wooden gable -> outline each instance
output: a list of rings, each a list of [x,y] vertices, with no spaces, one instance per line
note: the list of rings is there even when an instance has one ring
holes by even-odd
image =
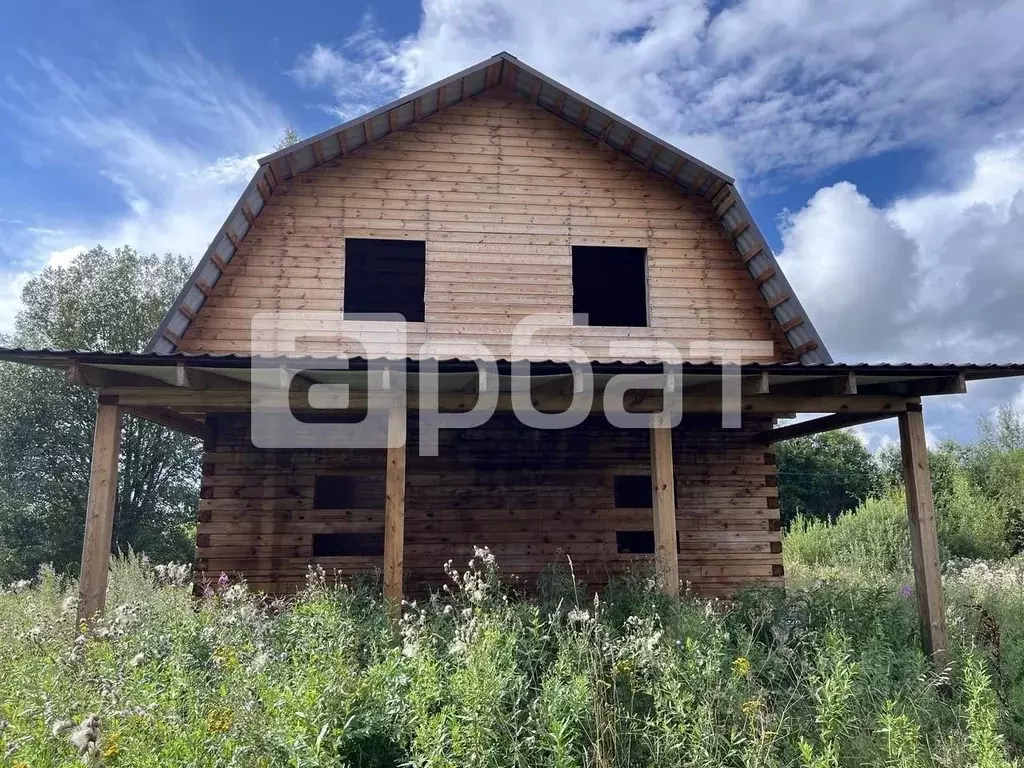
[[[414,347],[426,340],[452,340],[441,352],[454,357],[466,353],[465,343],[485,343],[497,357],[508,356],[514,323],[531,313],[572,313],[572,245],[607,245],[647,249],[649,327],[621,329],[575,326],[561,335],[596,360],[622,359],[608,353],[608,340],[640,339],[672,342],[687,356],[690,341],[775,342],[771,359],[795,360],[794,350],[710,199],[686,191],[637,161],[610,148],[506,86],[499,85],[278,184],[243,238],[235,238],[236,252],[180,340],[179,349],[192,352],[250,353],[250,324],[254,313],[281,310],[343,311],[346,238],[412,239],[426,242],[425,323],[413,325],[409,341]],[[331,354],[338,350],[336,340],[312,340],[303,352]],[[747,359],[766,360],[765,354],[747,354]],[[705,351],[690,359],[708,359]]]

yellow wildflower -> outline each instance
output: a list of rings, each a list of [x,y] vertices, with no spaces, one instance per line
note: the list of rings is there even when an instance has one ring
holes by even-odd
[[[231,728],[233,721],[233,716],[230,710],[221,708],[210,712],[207,718],[207,728],[210,732],[217,733],[223,733],[227,731]]]
[[[110,736],[105,742],[102,752],[103,759],[111,759],[116,757],[120,752],[119,742],[120,734],[116,733]]]
[[[737,657],[732,664],[732,671],[734,676],[738,678],[745,678],[750,674],[751,665],[748,659],[744,657]]]
[[[743,702],[741,705],[741,710],[745,716],[750,717],[757,713],[761,706],[761,703],[759,699],[751,699]]]
[[[237,653],[231,648],[221,648],[213,655],[212,660],[215,666],[222,668],[231,670],[238,666],[238,660]]]

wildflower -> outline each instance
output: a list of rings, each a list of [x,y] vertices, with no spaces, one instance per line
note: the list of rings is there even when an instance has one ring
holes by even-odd
[[[732,671],[734,676],[738,678],[744,678],[749,675],[751,667],[749,660],[745,657],[737,657],[732,664]]]
[[[912,587],[907,583],[900,588],[899,592],[900,596],[904,598],[908,598],[912,595],[913,591]]]
[[[78,599],[76,594],[70,594],[65,597],[61,604],[60,617],[62,619],[77,609]]]
[[[581,624],[589,622],[591,618],[589,611],[576,608],[567,613],[567,618],[570,623],[579,623]]]
[[[225,572],[221,572],[218,579],[218,588],[222,590],[226,588],[229,584],[229,577]]]
[[[210,712],[207,718],[207,730],[213,733],[222,733],[226,732],[231,728],[233,721],[232,711],[222,708]]]
[[[64,719],[55,721],[51,727],[51,735],[55,738],[74,727],[74,723],[68,719]]]
[[[83,763],[87,765],[91,764],[96,756],[100,727],[100,718],[95,715],[89,715],[72,731],[68,741],[78,751]]]
[[[741,705],[741,710],[746,717],[751,717],[759,711],[761,707],[761,703],[759,699],[751,699],[743,702]]]
[[[106,741],[101,753],[104,759],[111,759],[116,757],[120,753],[119,740],[119,734],[115,733],[108,739]]]

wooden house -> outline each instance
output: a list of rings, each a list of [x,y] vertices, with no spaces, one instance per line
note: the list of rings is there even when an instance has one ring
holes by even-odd
[[[300,585],[313,564],[343,575],[381,571],[389,600],[443,579],[442,563],[468,559],[475,545],[491,547],[504,572],[531,585],[550,563],[568,563],[591,586],[652,561],[663,589],[726,595],[746,584],[781,586],[784,578],[773,443],[780,439],[890,417],[900,419],[924,638],[930,651],[946,648],[921,401],[925,395],[963,392],[966,380],[1021,374],[1014,366],[834,365],[730,178],[504,53],[265,159],[144,353],[5,350],[0,358],[66,369],[75,382],[100,390],[81,586],[83,618],[103,608],[122,412],[202,436],[204,456],[197,544],[197,580],[238,573],[257,589],[285,593]],[[489,389],[498,397],[494,415],[478,427],[440,431],[436,456],[416,451],[423,397],[410,386],[383,410],[390,441],[377,449],[270,448],[251,433],[268,370],[283,379],[290,410],[311,413],[313,388],[341,377],[369,388],[374,363],[399,361],[415,375],[429,366],[441,374],[440,402],[456,413]],[[653,415],[646,429],[619,429],[604,416],[600,394],[617,375],[663,375],[661,392],[634,391],[631,413],[659,412],[672,368],[684,402],[681,425]],[[510,391],[525,374],[533,404],[558,412],[579,389],[567,363],[583,355],[600,389],[580,423],[558,431],[528,427],[510,407]],[[252,341],[260,314],[319,312],[291,354],[267,354]],[[513,337],[523,318],[540,314],[572,318],[524,356]],[[388,335],[358,316],[370,312],[399,313],[407,322],[406,352],[397,355]],[[324,313],[357,326],[365,342],[361,353],[320,323]],[[740,424],[723,425],[723,404],[730,393],[741,397]],[[493,352],[497,376],[481,376],[476,362],[480,344]],[[827,414],[812,421],[777,428],[776,418],[802,412]],[[657,351],[661,344],[682,351],[671,365]],[[356,386],[349,409],[368,408]],[[328,412],[343,422],[344,407]]]

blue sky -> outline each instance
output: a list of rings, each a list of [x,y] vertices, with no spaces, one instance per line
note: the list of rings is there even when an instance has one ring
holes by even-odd
[[[63,263],[82,247],[126,243],[148,251],[176,251],[198,258],[254,169],[255,158],[269,151],[288,123],[306,136],[505,49],[607,107],[736,176],[749,204],[836,360],[1003,361],[1024,359],[1020,302],[1024,290],[1024,145],[1024,50],[1024,0],[958,2],[951,0],[751,0],[740,2],[689,0],[521,0],[429,0],[385,4],[172,2],[94,2],[7,3],[0,31],[0,264],[0,330],[10,329],[22,284],[46,265]],[[1018,385],[1004,382],[928,406],[933,438],[972,436],[975,420],[1002,402],[1024,403]],[[873,447],[892,435],[885,425],[862,430]]]

